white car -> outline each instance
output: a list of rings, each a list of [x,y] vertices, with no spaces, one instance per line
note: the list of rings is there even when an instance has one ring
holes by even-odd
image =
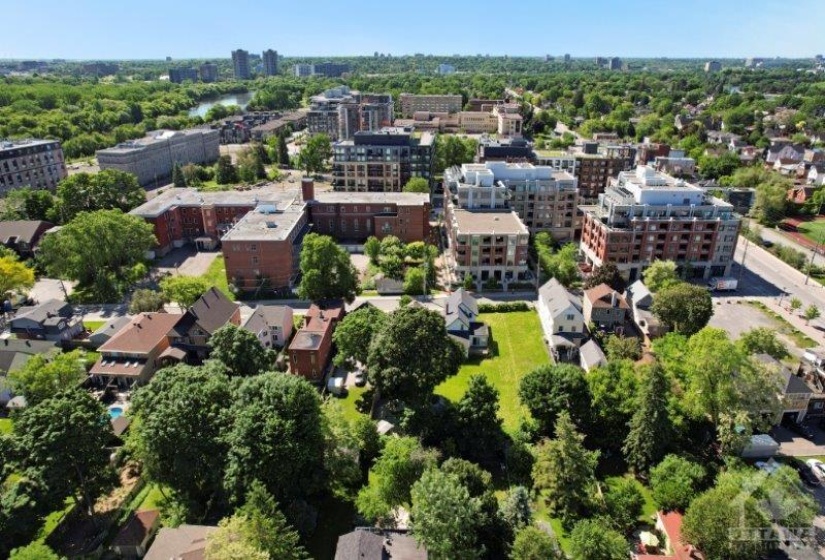
[[[825,480],[825,463],[819,460],[815,459],[808,459],[805,463],[811,470],[817,478],[821,480]]]

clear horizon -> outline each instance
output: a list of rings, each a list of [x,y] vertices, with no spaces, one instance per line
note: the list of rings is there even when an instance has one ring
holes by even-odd
[[[37,3],[20,0],[9,0],[4,9],[4,30],[0,42],[0,59],[142,60],[230,58],[230,51],[239,48],[259,53],[270,47],[290,57],[371,56],[375,51],[399,56],[433,52],[433,56],[476,55],[527,57],[570,54],[575,58],[618,56],[627,58],[734,59],[753,57],[810,58],[825,50],[820,34],[820,23],[825,17],[825,1],[801,0],[790,4],[779,0],[695,0],[681,4],[639,0],[619,4],[611,0],[591,0],[586,7],[556,0],[527,0],[512,8],[489,2],[421,0],[401,7],[374,0],[362,0],[357,10],[334,3],[296,3],[279,0],[237,0],[231,7],[211,2],[146,0],[142,3],[114,4],[97,0],[43,0]]]

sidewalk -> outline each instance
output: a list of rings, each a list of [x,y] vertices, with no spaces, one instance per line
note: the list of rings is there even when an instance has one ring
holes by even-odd
[[[786,297],[782,300],[782,307],[779,306],[776,298],[754,298],[764,303],[768,308],[777,313],[784,319],[794,327],[810,338],[817,342],[817,346],[825,346],[825,333],[806,323],[805,319],[801,317],[798,313],[792,313],[789,309],[790,298]]]

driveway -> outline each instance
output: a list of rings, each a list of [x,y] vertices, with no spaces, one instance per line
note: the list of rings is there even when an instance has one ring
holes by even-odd
[[[205,274],[212,263],[221,253],[217,251],[197,251],[192,247],[188,246],[172,251],[160,259],[155,267],[158,273],[168,273],[174,275],[199,276]]]
[[[29,292],[29,296],[34,300],[40,303],[53,299],[60,301],[65,301],[67,293],[71,294],[73,290],[73,286],[72,282],[48,278],[39,278]]]
[[[771,430],[771,436],[780,444],[779,455],[797,457],[820,456],[825,455],[825,433],[818,427],[810,423],[806,423],[813,431],[815,436],[812,442],[800,436],[781,426],[777,426]]]

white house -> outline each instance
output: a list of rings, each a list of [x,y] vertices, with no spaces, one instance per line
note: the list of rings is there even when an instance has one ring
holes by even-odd
[[[810,167],[807,176],[807,182],[812,185],[821,186],[825,183],[825,166],[821,164],[815,164]]]
[[[446,329],[449,335],[455,340],[461,344],[467,355],[471,352],[482,352],[487,349],[489,341],[489,328],[483,323],[478,321],[478,306],[475,298],[462,287],[448,296],[444,308],[444,313]]]
[[[293,319],[293,311],[291,307],[287,306],[262,305],[257,307],[242,328],[254,333],[264,348],[271,349],[284,347],[291,337],[294,328]]]
[[[591,339],[580,348],[580,365],[584,370],[588,372],[595,368],[607,365],[607,359],[604,353],[598,344],[594,339]]]
[[[552,348],[555,356],[560,359],[572,360],[577,354],[582,341],[586,336],[585,324],[582,312],[582,303],[580,298],[571,293],[555,279],[551,279],[539,289],[537,308],[546,339]]]

